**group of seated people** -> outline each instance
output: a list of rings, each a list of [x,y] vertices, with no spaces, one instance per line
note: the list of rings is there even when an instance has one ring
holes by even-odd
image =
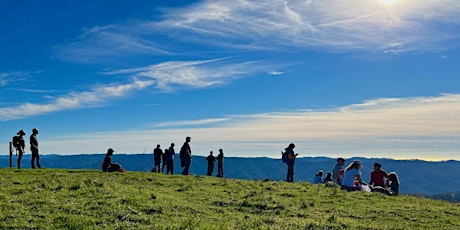
[[[371,173],[371,178],[369,183],[365,183],[362,178],[361,174],[361,170],[362,166],[361,162],[357,160],[353,161],[349,166],[344,169],[342,168],[345,163],[345,159],[341,158],[337,158],[337,163],[334,168],[332,172],[328,172],[325,178],[323,180],[323,172],[321,169],[315,176],[313,182],[314,184],[325,183],[335,183],[339,185],[344,189],[346,189],[349,191],[360,191],[362,190],[380,192],[389,195],[398,195],[399,191],[399,180],[397,174],[393,172],[387,174],[382,168],[381,163],[374,163],[373,167],[373,171]]]

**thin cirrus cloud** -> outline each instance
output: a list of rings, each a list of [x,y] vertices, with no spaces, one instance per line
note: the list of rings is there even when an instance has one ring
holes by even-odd
[[[231,63],[227,62],[223,59],[213,59],[215,60],[195,61],[172,61],[139,68],[126,69],[107,72],[104,74],[129,74],[135,77],[140,78],[155,79],[157,88],[168,91],[173,90],[178,87],[199,88],[203,88],[227,83],[233,80],[244,77],[250,76],[251,74],[263,72],[267,67],[256,62],[247,62]]]
[[[8,107],[0,108],[0,121],[4,121],[18,119],[65,110],[71,110],[85,107],[98,106],[103,102],[112,98],[121,97],[134,90],[139,90],[149,86],[149,85],[153,84],[153,81],[145,81],[135,80],[132,82],[127,84],[115,85],[96,87],[90,90],[82,92],[73,92],[67,95],[58,97],[49,102],[40,104],[36,103],[26,103],[13,107]]]
[[[377,0],[370,1],[352,0],[348,1],[336,0],[327,1],[299,0],[286,1],[282,0],[252,1],[246,0],[234,1],[216,0],[206,0],[186,8],[169,11],[165,20],[152,24],[156,27],[188,31],[192,31],[201,36],[215,36],[232,39],[233,38],[244,39],[253,43],[271,45],[285,45],[309,48],[323,48],[337,50],[349,49],[390,50],[394,53],[410,50],[431,49],[439,49],[439,43],[456,37],[441,27],[436,27],[433,23],[441,23],[459,26],[460,2],[455,0],[429,0],[425,1],[411,0],[396,1],[391,5],[386,5]]]
[[[261,156],[278,157],[280,151],[291,142],[295,142],[297,146],[296,150],[306,156],[310,155],[315,156],[321,155],[334,157],[339,155],[349,157],[358,155],[372,157],[384,154],[388,157],[409,159],[414,152],[420,159],[459,159],[457,150],[460,146],[460,120],[460,94],[450,94],[431,97],[395,98],[384,98],[371,100],[356,104],[328,110],[313,110],[246,115],[230,115],[223,118],[219,118],[185,121],[177,121],[173,123],[160,123],[155,129],[104,133],[78,134],[64,140],[53,140],[53,144],[48,144],[50,152],[59,152],[65,154],[94,152],[98,148],[101,141],[123,153],[140,153],[139,146],[152,146],[152,141],[164,145],[173,142],[181,143],[186,136],[192,136],[194,153],[198,155],[207,153],[211,149],[224,148],[228,156]],[[52,149],[56,147],[67,146],[62,149]],[[182,127],[176,125],[181,123]]]
[[[140,68],[118,70],[103,73],[109,75],[129,75],[126,77],[134,79],[130,82],[125,84],[114,84],[98,86],[87,91],[79,92],[73,92],[69,94],[55,98],[48,102],[40,104],[27,103],[12,107],[8,107],[0,108],[0,120],[3,121],[23,118],[48,113],[89,107],[100,106],[111,99],[124,97],[131,92],[143,90],[148,87],[155,87],[160,90],[167,91],[172,91],[179,87],[183,87],[195,89],[209,87],[214,85],[225,84],[232,80],[248,76],[254,73],[263,72],[263,65],[257,65],[256,62],[232,63],[226,63],[221,59],[217,60],[195,61],[183,61],[167,62]]]

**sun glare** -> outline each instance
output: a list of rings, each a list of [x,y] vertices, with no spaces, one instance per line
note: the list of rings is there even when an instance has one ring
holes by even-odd
[[[378,0],[378,2],[380,2],[382,4],[387,5],[391,5],[397,2],[399,0]]]

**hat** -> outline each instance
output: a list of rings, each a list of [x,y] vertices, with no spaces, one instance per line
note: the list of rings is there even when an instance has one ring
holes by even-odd
[[[294,145],[296,144],[292,143],[288,145],[290,146],[288,147],[292,147],[291,148],[296,146]]]
[[[345,162],[346,160],[344,158],[340,157],[341,158],[337,158],[337,162],[341,161]]]
[[[187,136],[186,139],[191,139],[191,137],[189,136]]]
[[[17,134],[19,135],[20,134],[25,135],[26,134],[23,130],[19,130]]]
[[[111,148],[110,148],[106,151],[109,152],[116,152]]]

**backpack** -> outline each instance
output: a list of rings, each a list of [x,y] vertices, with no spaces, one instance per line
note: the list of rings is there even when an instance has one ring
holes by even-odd
[[[282,156],[281,160],[282,158],[282,162],[287,164],[288,162],[288,156],[287,152],[283,152],[281,151]]]
[[[19,136],[13,136],[12,140],[12,144],[14,148],[19,149],[21,147],[20,143],[21,141]]]

